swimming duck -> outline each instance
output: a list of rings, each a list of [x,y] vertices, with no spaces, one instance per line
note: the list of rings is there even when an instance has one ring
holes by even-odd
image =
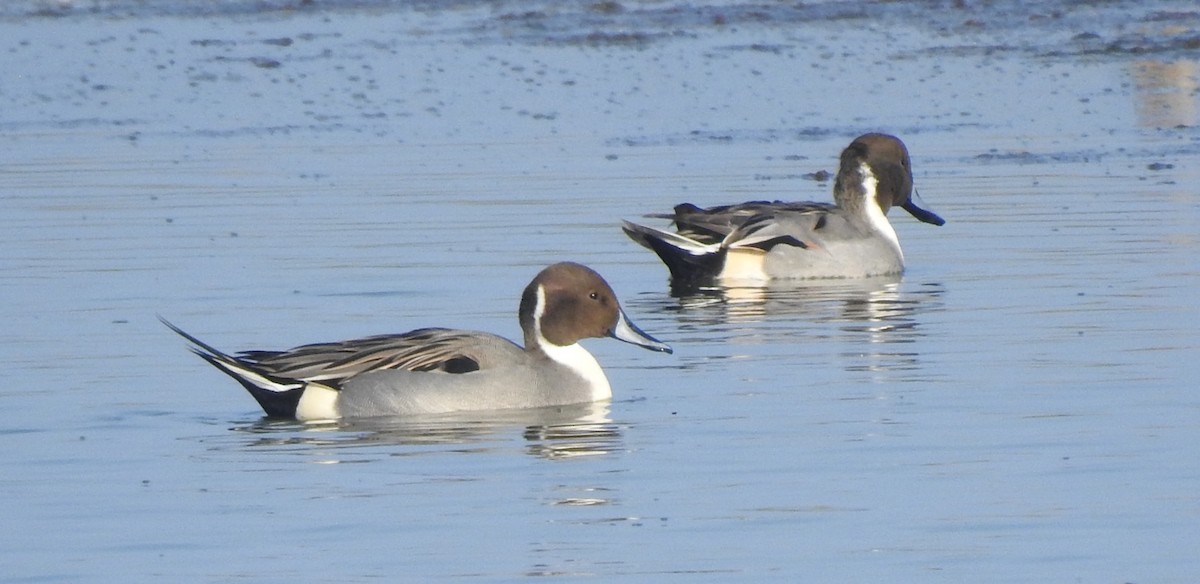
[[[676,206],[671,214],[650,216],[672,219],[677,229],[673,232],[623,221],[623,229],[630,238],[655,252],[666,263],[674,282],[752,283],[775,279],[856,278],[902,273],[905,261],[896,232],[885,215],[892,206],[900,206],[921,221],[939,226],[946,223],[940,216],[919,206],[914,190],[909,153],[901,140],[888,134],[870,133],[858,137],[842,152],[833,191],[834,203],[761,201],[703,208],[687,203]]]
[[[584,338],[611,337],[655,351],[670,353],[672,348],[641,331],[625,315],[612,288],[598,273],[580,263],[562,262],[543,269],[524,290],[519,307],[519,321],[524,334],[524,347],[500,336],[484,332],[427,327],[400,334],[373,336],[354,340],[306,345],[283,351],[251,350],[229,355],[209,345],[160,317],[163,323],[190,342],[192,351],[245,387],[269,416],[311,420],[387,415],[414,415],[462,411],[544,407],[610,399],[611,387],[597,360],[577,342]]]

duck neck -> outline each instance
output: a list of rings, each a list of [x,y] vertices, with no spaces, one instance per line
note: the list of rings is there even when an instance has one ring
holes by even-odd
[[[543,339],[538,349],[550,360],[568,369],[586,381],[591,390],[592,401],[607,399],[612,397],[611,387],[604,372],[597,360],[584,347],[577,343],[566,346],[560,346],[549,343]]]
[[[883,236],[894,249],[903,262],[903,255],[895,229],[887,219],[885,210],[879,202],[878,180],[867,163],[862,163],[859,169],[861,180],[861,194],[856,203],[858,207],[857,212],[865,218],[870,228]]]
[[[544,289],[539,285],[531,296],[531,300],[534,304],[532,308],[522,307],[522,322],[527,351],[543,356],[567,369],[584,380],[590,388],[592,401],[608,399],[612,396],[611,387],[598,361],[582,346],[576,342],[568,345],[558,345],[546,339],[542,332],[542,318],[545,311],[546,300]],[[530,322],[523,322],[527,317]]]

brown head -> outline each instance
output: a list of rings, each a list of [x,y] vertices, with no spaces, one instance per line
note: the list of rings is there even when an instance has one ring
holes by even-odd
[[[921,221],[941,226],[945,222],[940,216],[917,205],[913,200],[913,181],[910,156],[904,143],[895,136],[879,133],[868,133],[857,138],[841,153],[840,166],[834,189],[835,197],[842,207],[857,208],[866,203],[863,182],[866,177],[863,171],[869,171],[876,181],[875,201],[885,215],[892,206],[900,206]]]
[[[626,319],[614,291],[600,275],[588,267],[572,262],[560,262],[543,269],[525,289],[521,299],[519,315],[527,349],[538,347],[544,342],[560,346],[569,346],[584,338],[603,337],[609,336],[653,350],[670,352],[670,348],[641,331]]]

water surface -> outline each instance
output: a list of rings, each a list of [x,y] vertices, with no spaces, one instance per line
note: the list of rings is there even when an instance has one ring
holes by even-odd
[[[857,2],[751,5],[735,3],[247,2],[33,2],[8,2],[0,12],[0,49],[9,81],[0,87],[0,259],[5,370],[0,561],[7,582],[77,582],[117,575],[124,581],[510,581],[542,576],[634,581],[1191,582],[1200,571],[1200,413],[1196,293],[1200,219],[1195,42],[1200,16],[1190,2],[953,5]],[[434,325],[476,328],[519,338],[515,314],[520,290],[542,266],[567,258],[605,273],[638,325],[676,348],[672,357],[604,341],[588,342],[612,380],[615,401],[560,410],[309,425],[264,420],[244,390],[194,357],[154,317],[160,313],[222,349],[275,348]],[[658,259],[624,238],[618,222],[687,201],[710,205],[754,198],[827,200],[831,184],[812,180],[857,133],[880,130],[900,134],[912,152],[918,190],[949,223],[937,229],[894,214],[910,270],[901,278],[672,293]]]

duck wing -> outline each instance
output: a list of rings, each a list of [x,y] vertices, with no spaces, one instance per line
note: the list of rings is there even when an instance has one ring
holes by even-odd
[[[767,214],[783,211],[798,213],[822,213],[834,208],[832,204],[811,202],[749,201],[742,203],[701,208],[690,203],[675,206],[673,214],[664,216],[674,221],[678,234],[706,243],[718,243],[732,232],[752,219]]]
[[[756,248],[766,252],[780,244],[806,249],[818,249],[822,247],[822,242],[832,235],[829,231],[836,231],[841,237],[856,231],[841,210],[834,206],[816,203],[782,205],[748,217],[725,237],[721,246],[728,248]]]
[[[238,353],[235,359],[267,371],[276,377],[331,382],[335,385],[346,379],[371,371],[386,370],[403,370],[420,372],[437,371],[449,373],[465,373],[486,367],[490,360],[488,356],[497,346],[522,351],[514,343],[500,337],[484,333],[441,328],[423,328],[400,334],[380,335],[345,341],[304,345],[284,351],[251,350]]]

